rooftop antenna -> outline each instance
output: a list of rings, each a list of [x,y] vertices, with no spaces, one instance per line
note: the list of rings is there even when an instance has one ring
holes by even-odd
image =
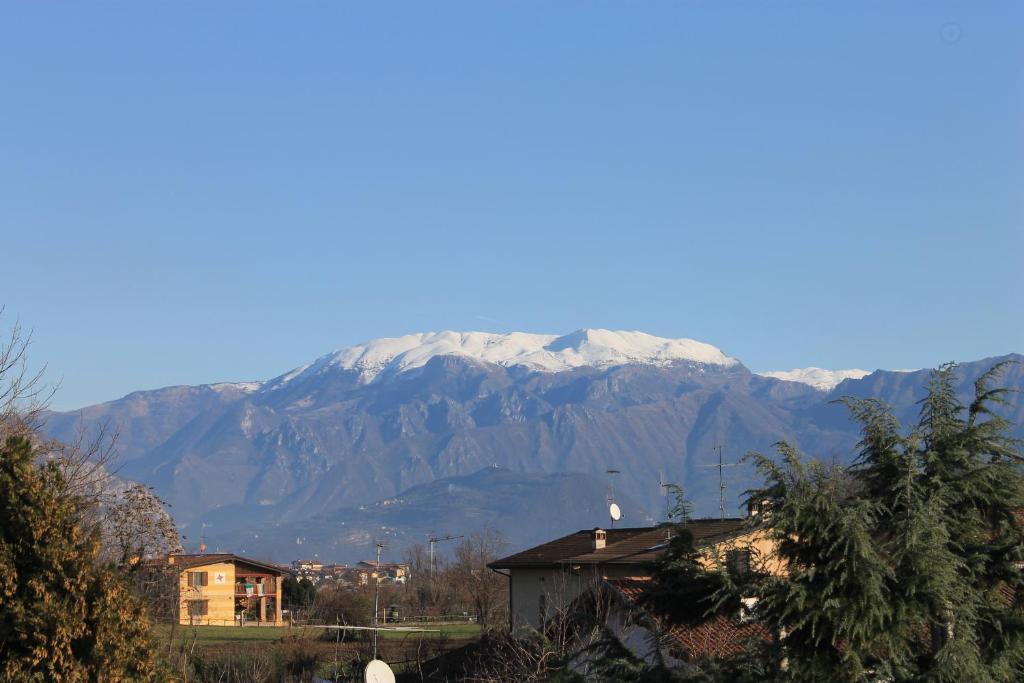
[[[433,576],[435,570],[434,549],[436,543],[446,541],[464,538],[464,535],[448,535],[441,537],[432,536],[428,538],[429,550],[429,567],[431,576]]]
[[[672,502],[669,496],[669,489],[676,485],[665,480],[663,473],[659,473],[659,489],[660,495],[666,498],[665,513],[666,511],[666,521],[671,522],[671,508]]]
[[[620,520],[622,516],[621,509],[615,501],[613,482],[614,476],[620,474],[619,470],[610,468],[605,471],[609,477],[609,486],[607,499],[609,514],[611,521],[611,528],[613,528],[616,521]]]
[[[717,465],[706,465],[701,467],[706,468],[718,468],[720,500],[720,519],[724,522],[725,514],[725,494],[726,486],[724,476],[724,468],[729,467],[735,467],[741,464],[737,462],[731,463],[723,463],[723,446],[718,444],[715,448],[718,455],[718,461]]]
[[[385,545],[383,542],[378,541],[375,545],[376,549],[376,569],[374,599],[374,613],[373,624],[374,628],[373,635],[373,660],[377,659],[378,616],[380,573],[380,562],[381,552]]]

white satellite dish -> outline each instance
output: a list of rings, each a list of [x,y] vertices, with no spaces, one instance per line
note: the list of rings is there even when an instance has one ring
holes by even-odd
[[[394,674],[389,665],[380,660],[374,659],[367,664],[365,671],[365,683],[395,683],[396,679]]]
[[[620,507],[615,503],[611,503],[609,507],[609,513],[610,517],[613,521],[617,521],[621,519],[622,515]]]

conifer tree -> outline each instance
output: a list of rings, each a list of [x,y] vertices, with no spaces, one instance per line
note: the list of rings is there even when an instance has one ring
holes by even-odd
[[[781,463],[757,454],[752,455],[767,484],[747,494],[752,502],[766,503],[768,529],[789,569],[789,576],[764,579],[757,587],[758,615],[779,632],[781,645],[780,677],[792,680],[1007,681],[1024,680],[1024,610],[1021,606],[1024,539],[1018,515],[1024,507],[1024,477],[1007,422],[994,411],[1006,401],[1006,391],[991,386],[1001,367],[997,366],[976,380],[972,403],[962,406],[955,393],[956,365],[946,365],[933,372],[917,425],[906,434],[887,406],[873,399],[848,399],[844,401],[862,428],[859,459],[849,470],[804,462],[793,448],[780,443]]]
[[[668,488],[675,499],[674,504],[669,513],[670,524],[664,525],[667,548],[653,568],[652,579],[643,596],[643,600],[655,613],[667,618],[670,623],[697,623],[706,619],[710,611],[716,608],[716,597],[723,587],[723,576],[720,572],[710,571],[703,565],[701,553],[696,548],[692,531],[688,528],[692,507],[681,488],[673,485]]]
[[[156,662],[149,643],[145,613],[117,573],[96,563],[101,545],[96,531],[84,532],[79,523],[75,500],[56,496],[55,491],[61,490],[61,473],[55,463],[35,466],[31,444],[25,437],[9,437],[0,448],[0,681],[133,681],[157,679]]]

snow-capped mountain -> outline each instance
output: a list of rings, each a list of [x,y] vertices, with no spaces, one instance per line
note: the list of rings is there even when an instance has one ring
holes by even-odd
[[[634,331],[616,331],[600,329],[582,329],[563,336],[515,332],[504,334],[448,331],[412,334],[394,338],[381,338],[333,352],[271,381],[268,388],[279,388],[298,378],[307,378],[334,368],[357,371],[362,384],[421,367],[437,356],[455,356],[505,367],[521,366],[534,371],[553,373],[580,367],[602,368],[631,364],[663,366],[681,362],[689,362],[728,367],[738,365],[738,361],[711,345],[690,339],[669,339]]]
[[[117,400],[47,417],[46,433],[65,440],[109,426],[119,431],[119,475],[154,486],[189,535],[202,528],[208,536],[249,530],[261,536],[280,525],[286,535],[315,515],[355,509],[420,486],[497,466],[517,475],[588,474],[603,481],[609,468],[619,472],[614,489],[649,511],[664,509],[663,478],[683,485],[701,515],[718,509],[717,446],[725,444],[730,461],[752,450],[768,454],[780,439],[812,456],[840,461],[854,457],[859,436],[844,407],[831,400],[840,396],[878,397],[894,407],[900,420],[915,420],[929,372],[799,370],[759,375],[713,346],[686,339],[665,339],[637,332],[582,330],[567,335],[503,334],[440,332],[377,340],[331,353],[268,382],[229,382],[134,392]],[[1001,360],[1024,361],[1019,354],[964,364],[957,383],[963,398],[973,390],[973,379]],[[747,464],[732,470],[728,481],[729,511],[757,476]],[[466,502],[463,532],[489,516],[508,514],[499,506],[476,514]],[[1005,387],[1024,388],[1024,364],[1012,364],[1000,380]],[[603,523],[604,495],[598,490],[579,505],[594,503],[594,525]],[[498,501],[500,485],[484,482],[479,499]],[[1006,418],[1024,425],[1023,403],[1007,408]],[[538,521],[560,512],[535,502]],[[547,501],[538,488],[533,499],[524,491],[522,500]],[[539,529],[523,530],[550,536],[543,520]],[[517,482],[512,486],[540,487],[543,483]],[[326,550],[302,545],[303,554]],[[464,502],[454,493],[453,511]]]
[[[763,376],[788,381],[797,382],[809,385],[820,391],[829,392],[842,381],[848,379],[860,379],[870,374],[870,371],[858,369],[836,370],[830,370],[814,367],[792,369],[788,371],[774,371],[757,373]]]

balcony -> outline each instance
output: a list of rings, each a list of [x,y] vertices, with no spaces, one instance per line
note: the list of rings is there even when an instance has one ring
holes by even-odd
[[[242,581],[236,581],[235,586],[235,597],[253,597],[276,596],[276,582],[273,577],[268,577],[260,580]]]

